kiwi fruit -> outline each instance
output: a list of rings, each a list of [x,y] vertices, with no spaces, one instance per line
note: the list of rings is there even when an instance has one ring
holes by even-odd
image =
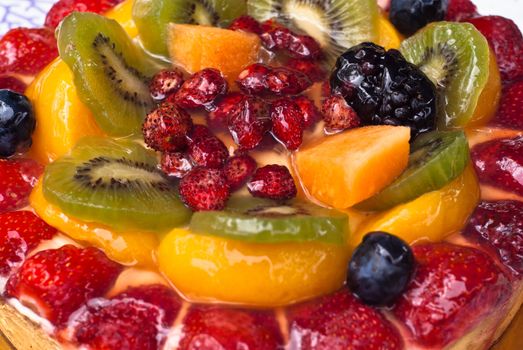
[[[371,211],[384,210],[412,200],[427,192],[438,190],[462,174],[470,158],[470,154],[467,139],[463,131],[434,131],[417,137],[412,144],[407,168],[396,180],[376,195],[356,205],[356,209]]]
[[[438,127],[442,129],[465,126],[472,118],[481,93],[486,85],[489,78],[489,48],[487,40],[472,24],[466,23],[442,22],[436,22],[428,25],[419,31],[413,36],[403,41],[400,48],[401,52],[407,60],[416,65],[429,77],[436,86],[439,103]]]
[[[253,0],[247,0],[247,13],[260,21],[273,19],[289,27],[307,34],[315,38],[322,47],[328,65],[333,65],[338,57],[349,48],[363,42],[376,42],[378,35],[378,20],[379,12],[376,0]]]
[[[323,208],[310,203],[296,200],[288,203],[279,203],[268,200],[243,196],[238,196],[230,199],[225,210],[221,211],[196,212],[191,219],[190,230],[195,233],[207,234],[234,239],[258,243],[300,242],[309,241],[319,241],[334,244],[344,244],[348,230],[348,216],[344,213],[331,209]]]
[[[168,37],[168,25],[171,23],[196,24],[214,26],[226,26],[234,19],[246,13],[246,5],[245,0],[135,0],[133,7],[132,16],[138,30],[140,38],[144,47],[151,53],[167,57],[168,55],[167,41]]]
[[[89,107],[98,125],[108,134],[114,136],[125,136],[139,133],[142,122],[149,110],[153,108],[154,104],[148,88],[148,81],[161,67],[156,61],[147,55],[145,51],[135,44],[119,24],[115,21],[93,13],[74,12],[63,20],[58,30],[58,45],[60,56],[73,72],[75,85],[78,91],[79,98]]]
[[[130,140],[117,140],[95,136],[82,138],[69,154],[48,165],[43,176],[43,194],[50,203],[57,206],[66,214],[88,222],[99,222],[120,231],[133,230],[156,232],[163,232],[189,221],[191,213],[180,201],[176,186],[159,171],[155,153]]]

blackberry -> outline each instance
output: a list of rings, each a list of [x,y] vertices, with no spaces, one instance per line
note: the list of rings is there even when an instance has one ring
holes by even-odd
[[[372,43],[363,43],[351,48],[338,58],[336,65],[330,79],[332,93],[341,94],[347,102],[357,113],[363,125],[396,125],[407,126],[411,128],[411,141],[419,134],[435,129],[436,125],[436,88],[426,75],[414,65],[406,61],[400,52],[394,49],[387,51],[383,48]]]
[[[391,2],[389,14],[389,19],[392,23],[403,35],[408,36],[412,35],[418,30],[422,28],[430,22],[435,22],[444,20],[448,5],[448,0],[392,0]]]

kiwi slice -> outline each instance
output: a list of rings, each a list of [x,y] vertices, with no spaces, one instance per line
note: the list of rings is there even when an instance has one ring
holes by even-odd
[[[164,56],[168,56],[167,42],[168,34],[168,23],[196,24],[214,26],[226,26],[234,19],[246,13],[246,5],[245,0],[135,0],[132,13],[133,19],[136,24],[141,40],[145,48],[152,53]]]
[[[376,0],[316,0],[312,1],[306,0],[247,0],[247,8],[248,14],[261,21],[273,18],[287,26],[301,31],[315,38],[322,47],[328,64],[332,65],[339,56],[349,48],[363,42],[375,42],[378,36],[378,20],[379,12]]]
[[[224,211],[196,212],[191,220],[190,229],[196,233],[207,234],[251,242],[264,243],[317,241],[334,244],[344,244],[348,230],[348,216],[344,213],[335,210],[323,208],[307,202],[295,201],[283,204],[267,200],[244,196],[232,197]]]
[[[463,131],[434,131],[420,136],[411,144],[411,151],[407,168],[393,183],[374,196],[356,205],[356,209],[371,211],[384,210],[414,199],[425,193],[439,189],[459,176],[464,170],[469,161],[470,154],[467,140]]]
[[[117,140],[101,137],[87,137],[80,140],[70,153],[47,166],[43,178],[43,192],[46,199],[51,203],[57,206],[67,214],[86,221],[102,223],[118,230],[139,230],[161,232],[183,224],[189,221],[191,213],[178,198],[176,186],[158,170],[155,153],[130,140]]]
[[[438,118],[438,125],[440,129],[464,126],[472,119],[479,97],[489,79],[489,48],[487,40],[472,24],[466,23],[444,22],[436,22],[428,25],[409,38],[402,42],[400,50],[407,60],[418,66],[432,81],[436,86],[440,106]]]
[[[78,91],[79,98],[87,105],[93,114],[98,124],[107,134],[115,136],[124,136],[140,132],[142,122],[147,113],[153,106],[153,101],[149,93],[148,82],[149,78],[161,68],[157,62],[147,55],[139,46],[135,45],[120,25],[115,21],[93,13],[86,13],[74,12],[65,18],[58,30],[58,44],[60,56],[73,72],[75,85]]]

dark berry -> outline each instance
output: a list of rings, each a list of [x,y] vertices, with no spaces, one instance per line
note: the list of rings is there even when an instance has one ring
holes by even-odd
[[[436,124],[436,96],[435,87],[428,77],[414,65],[406,61],[399,51],[393,49],[388,51],[372,43],[363,43],[348,50],[338,58],[335,68],[330,79],[330,83],[333,93],[341,94],[358,115],[363,125],[401,125],[410,127],[412,139],[419,134],[434,129]]]
[[[296,95],[304,91],[312,85],[312,81],[304,73],[283,67],[271,67],[261,64],[253,64],[241,72],[236,82],[242,91],[249,94],[256,95],[267,95],[271,94],[278,95]]]
[[[200,138],[188,144],[188,154],[192,161],[198,166],[209,168],[221,168],[224,164],[230,154],[222,141],[214,135],[211,135],[206,138]]]
[[[256,34],[261,34],[262,30],[260,23],[250,16],[244,15],[233,20],[228,29],[237,31],[241,31],[250,32]]]
[[[299,71],[303,73],[309,77],[309,79],[315,82],[319,82],[324,80],[326,76],[326,72],[325,71],[318,62],[313,61],[304,59],[291,59],[286,62],[286,67],[290,68],[294,70]]]
[[[22,152],[28,149],[32,143],[31,137],[36,125],[36,121],[30,101],[25,96],[9,90],[0,90],[0,157],[4,158],[12,156],[17,152]]]
[[[173,98],[174,102],[183,108],[190,109],[207,106],[213,103],[216,98],[221,95],[227,93],[228,86],[226,81],[222,74],[218,70],[211,68],[207,68],[196,73],[186,80]]]
[[[444,19],[448,4],[448,0],[392,0],[389,13],[389,18],[393,25],[405,36],[410,36],[430,22],[441,21]]]
[[[351,106],[350,107],[343,97],[339,95],[333,95],[324,100],[322,104],[322,108],[323,118],[325,122],[325,133],[330,134],[357,127],[360,125],[360,120],[357,114]]]
[[[256,169],[257,165],[256,161],[253,158],[246,154],[241,154],[232,157],[228,159],[223,169],[226,179],[229,185],[231,191],[237,190],[242,187],[253,174]]]
[[[230,190],[222,170],[203,168],[199,167],[192,170],[180,181],[179,188],[180,196],[183,202],[190,208],[195,211],[223,210],[230,195]]]
[[[266,133],[270,130],[271,126],[270,113],[267,103],[262,100],[252,96],[244,96],[244,97],[238,105],[238,109],[228,117],[228,128],[236,144],[238,144],[242,150],[249,150],[254,148],[261,143]]]
[[[176,69],[170,70],[163,70],[157,73],[152,79],[149,85],[149,89],[151,93],[151,95],[155,101],[162,101],[168,96],[176,92],[182,86],[183,82],[183,76],[182,72]]]
[[[166,175],[178,178],[182,178],[191,170],[193,166],[188,156],[183,153],[177,152],[172,153],[163,153],[161,159],[161,166],[162,170]]]
[[[242,102],[245,97],[242,93],[236,92],[232,92],[217,101],[212,111],[209,112],[207,116],[208,123],[211,127],[218,128],[226,128],[227,126],[229,116],[233,115],[239,111],[242,105]]]
[[[352,292],[360,299],[364,302],[370,305],[382,306],[389,305],[395,301],[398,296],[405,290],[412,277],[415,266],[415,260],[411,249],[408,244],[397,237],[384,232],[373,232],[367,234],[354,252],[349,264],[347,283]]]
[[[303,140],[303,135],[304,127],[300,108],[294,101],[289,98],[282,98],[272,102],[270,110],[272,125],[272,132],[276,139],[285,145],[288,150],[296,150],[301,144]]]
[[[319,111],[312,100],[305,96],[301,95],[294,98],[293,100],[298,106],[300,110],[303,128],[306,129],[315,125],[318,121],[322,119],[321,113]]]
[[[297,189],[294,180],[287,167],[280,165],[267,165],[257,169],[255,173],[247,185],[250,193],[255,197],[266,198],[276,200],[286,200],[295,197],[297,193]]]

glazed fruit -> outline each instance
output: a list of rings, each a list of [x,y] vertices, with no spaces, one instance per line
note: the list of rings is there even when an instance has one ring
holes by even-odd
[[[230,195],[230,189],[222,169],[211,169],[198,167],[191,170],[180,182],[179,189],[181,199],[191,210],[196,211],[222,210],[225,206]]]
[[[179,69],[164,69],[157,73],[151,80],[149,84],[149,89],[151,93],[152,98],[156,101],[163,101],[167,97],[172,94],[178,91],[178,90],[182,85],[184,81],[183,74]]]
[[[243,150],[250,150],[258,146],[262,141],[264,137],[271,129],[271,122],[269,108],[268,104],[263,100],[252,96],[242,95],[243,96],[237,103],[236,107],[231,109],[227,116],[227,122],[229,131],[236,144]]]
[[[322,119],[322,116],[315,104],[311,99],[304,95],[301,95],[294,98],[293,97],[293,101],[299,108],[301,116],[303,128],[305,129],[312,128],[316,123]]]
[[[397,30],[394,26],[388,19],[386,13],[380,13],[378,20],[378,38],[376,42],[379,45],[383,47],[387,50],[394,49],[399,49],[400,45],[404,38]]]
[[[0,213],[8,212],[25,207],[28,203],[29,196],[38,179],[41,175],[43,171],[43,167],[36,162],[30,159],[21,159],[0,160],[0,174],[2,174],[0,181]]]
[[[478,14],[476,6],[469,0],[449,0],[448,3],[447,14],[446,12],[445,20],[458,22],[477,16]]]
[[[270,113],[272,125],[272,133],[275,138],[285,146],[288,150],[293,151],[298,149],[303,140],[304,125],[302,112],[298,104],[296,104],[291,98],[281,98],[270,103]]]
[[[320,62],[317,62],[305,59],[290,59],[286,62],[285,66],[289,68],[303,73],[308,76],[311,81],[316,82],[321,82],[326,76],[326,72],[323,68]]]
[[[384,210],[412,200],[427,192],[438,190],[452,181],[462,174],[470,159],[468,143],[464,132],[460,131],[443,132],[439,131],[433,131],[417,138],[411,145],[409,163],[405,171],[387,187],[374,196],[357,205],[357,209],[370,210]]]
[[[210,107],[216,98],[227,93],[228,88],[227,83],[219,70],[211,68],[207,68],[195,73],[186,80],[174,96],[173,102],[182,108],[187,109],[192,109],[200,107]]]
[[[247,67],[238,75],[237,84],[243,92],[253,95],[296,95],[301,93],[312,85],[311,80],[303,73],[284,67],[271,67],[261,63],[257,63]]]
[[[282,165],[270,164],[257,169],[250,180],[247,185],[248,190],[254,197],[265,198],[275,200],[286,200],[294,198],[297,194],[297,190],[295,182],[288,168]]]
[[[323,119],[325,123],[324,129],[326,134],[333,134],[348,129],[359,127],[361,122],[357,114],[354,110],[341,95],[336,94],[325,99],[322,104]]]
[[[186,154],[179,152],[173,153],[163,153],[161,157],[161,168],[164,173],[168,176],[178,178],[182,178],[190,172],[193,167],[192,162]]]
[[[403,35],[410,36],[429,23],[443,20],[447,9],[448,0],[392,0],[389,11],[389,19],[394,25]]]
[[[16,153],[25,151],[32,145],[32,135],[34,131],[36,122],[35,116],[30,102],[27,97],[18,93],[8,90],[1,89],[0,92],[0,158],[6,158],[12,156]]]
[[[102,14],[115,6],[123,0],[60,0],[53,5],[47,14],[44,26],[55,29],[64,18],[74,11],[85,12],[90,12]]]
[[[256,161],[250,156],[246,154],[242,154],[231,157],[227,160],[224,166],[223,171],[231,192],[240,189],[250,178],[254,173],[257,167]]]
[[[316,241],[334,244],[344,244],[348,231],[348,216],[336,210],[323,208],[304,201],[293,201],[286,203],[279,203],[267,200],[239,196],[232,198],[227,206],[223,211],[195,213],[191,221],[190,228],[192,232],[258,243],[299,242]]]
[[[344,283],[349,255],[346,246],[318,242],[290,243],[256,243],[233,240],[215,236],[192,233],[183,229],[175,229],[164,238],[158,250],[158,259],[160,270],[190,301],[216,301],[266,307],[283,305],[321,295],[337,290]]]
[[[0,89],[5,89],[10,90],[17,93],[22,94],[24,93],[27,87],[25,83],[14,77],[9,75],[0,75]]]
[[[208,130],[208,135],[204,135],[196,136],[197,132],[190,133],[188,136],[188,147],[187,154],[195,166],[199,166],[207,168],[221,169],[223,167],[229,156],[229,151],[223,142],[217,137],[212,134],[210,130]]]
[[[262,32],[262,28],[260,23],[252,17],[247,15],[243,15],[235,19],[234,19],[228,27],[228,29],[232,30],[248,32],[260,35]]]
[[[118,140],[96,137],[82,139],[69,154],[47,166],[43,179],[43,192],[46,199],[69,215],[85,221],[101,223],[119,230],[165,231],[188,221],[190,214],[179,199],[175,187],[157,168],[157,161],[154,153],[129,140]]]
[[[330,79],[331,89],[345,98],[347,102],[357,113],[363,125],[400,125],[410,127],[413,139],[417,135],[434,129],[436,124],[436,90],[434,85],[417,67],[410,63],[396,50],[385,51],[383,48],[372,43],[363,43],[349,49],[339,57]]]
[[[294,163],[301,182],[311,196],[320,201],[332,207],[342,209],[350,207],[357,203],[374,195],[387,186],[404,171],[408,161],[410,129],[406,127],[384,126],[370,126],[348,130],[327,138],[322,138],[301,149],[294,157]]]
[[[505,128],[523,129],[523,118],[521,118],[521,106],[523,106],[523,80],[506,86],[500,101],[500,105],[495,117],[492,122],[495,125],[501,126]]]

